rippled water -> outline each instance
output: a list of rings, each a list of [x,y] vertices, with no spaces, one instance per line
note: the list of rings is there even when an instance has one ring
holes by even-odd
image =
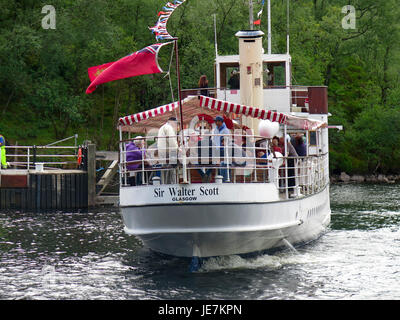
[[[400,201],[398,196],[400,185],[332,185],[331,192],[332,222],[326,234],[311,244],[292,250],[282,251],[272,255],[263,255],[251,258],[232,256],[208,259],[197,273],[189,273],[189,259],[174,258],[156,254],[145,248],[133,237],[124,234],[121,217],[117,209],[90,213],[0,213],[0,299],[114,299],[313,299],[400,299]]]

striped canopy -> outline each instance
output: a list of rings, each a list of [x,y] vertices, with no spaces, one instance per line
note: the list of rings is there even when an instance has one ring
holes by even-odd
[[[247,106],[216,99],[210,97],[200,96],[200,100],[195,96],[189,96],[182,101],[183,109],[183,119],[184,125],[189,124],[192,119],[200,114],[204,114],[213,117],[220,115],[227,117],[232,113],[245,116],[277,122],[281,124],[286,124],[295,128],[307,130],[314,130],[326,124],[316,120],[294,116],[277,112]],[[169,117],[174,116],[179,119],[179,102],[175,102],[155,108],[120,118],[119,125],[122,126],[123,131],[138,132],[142,133],[154,128],[159,128],[167,121]]]
[[[269,110],[264,110],[252,107],[242,105],[225,101],[203,96],[200,96],[200,107],[206,107],[212,109],[229,113],[233,113],[255,118],[267,120],[274,122],[278,122],[284,124],[287,122],[287,117],[285,114],[271,111]]]
[[[269,120],[272,122],[277,122],[281,124],[285,124],[293,127],[297,129],[310,130],[315,130],[321,127],[326,126],[326,124],[322,122],[317,120],[290,115],[272,111],[270,110],[265,110],[229,102],[208,97],[202,96],[200,98],[200,107],[207,108],[220,111],[220,112],[233,113],[254,118],[265,120]]]
[[[174,102],[169,104],[158,107],[131,115],[119,118],[119,125],[122,126],[122,131],[136,133],[144,133],[148,132],[152,129],[158,129],[171,117],[173,116],[180,120],[179,111],[179,102]],[[183,118],[184,126],[188,125],[194,117],[203,115],[203,119],[210,117],[214,118],[218,115],[222,115],[225,119],[229,118],[229,114],[215,110],[199,107],[199,101],[198,96],[189,96],[182,101],[183,111]]]
[[[175,102],[165,105],[149,110],[138,113],[128,116],[120,118],[119,121],[120,125],[132,125],[135,123],[137,123],[150,118],[159,116],[166,113],[171,112],[179,108],[179,104],[178,102]]]

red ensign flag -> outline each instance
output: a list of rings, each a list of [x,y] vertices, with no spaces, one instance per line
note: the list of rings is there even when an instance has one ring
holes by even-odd
[[[106,69],[114,63],[115,62],[111,62],[105,64],[93,67],[88,68],[88,73],[91,83],[97,77]]]
[[[160,43],[151,45],[139,51],[133,53],[115,62],[108,63],[100,66],[94,67],[88,69],[89,76],[92,82],[85,92],[89,94],[96,90],[96,87],[101,84],[112,81],[146,74],[161,73],[163,71],[158,64],[158,52],[162,46],[169,43]]]

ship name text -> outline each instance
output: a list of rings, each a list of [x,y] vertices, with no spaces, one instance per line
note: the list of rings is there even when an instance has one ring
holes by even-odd
[[[154,188],[153,197],[156,198],[161,198],[172,197],[172,201],[178,201],[197,200],[197,196],[198,197],[220,196],[219,187],[211,187],[201,186],[200,188],[196,188],[174,187],[162,188],[158,187]]]

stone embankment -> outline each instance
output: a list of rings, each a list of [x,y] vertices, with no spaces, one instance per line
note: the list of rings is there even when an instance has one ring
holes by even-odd
[[[372,183],[400,183],[400,175],[385,175],[381,174],[377,175],[349,175],[344,172],[343,172],[339,175],[332,175],[330,178],[331,182],[336,183],[336,182],[341,183],[365,183],[363,182]]]

